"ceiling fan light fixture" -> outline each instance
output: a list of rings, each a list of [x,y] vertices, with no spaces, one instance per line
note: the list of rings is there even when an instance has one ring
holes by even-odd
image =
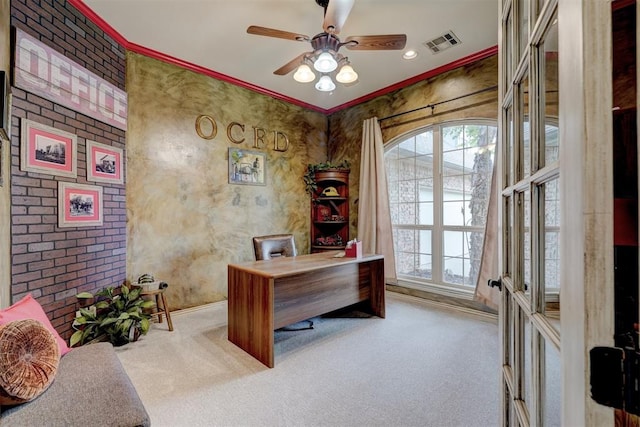
[[[329,52],[325,51],[326,52],[321,53],[315,61],[313,65],[316,70],[320,72],[326,73],[334,71],[337,67],[337,62],[335,58]]]
[[[336,80],[341,83],[345,84],[354,82],[358,79],[358,75],[349,64],[345,64],[347,65],[342,66],[339,72],[336,76]]]
[[[298,68],[293,77],[297,82],[306,83],[311,82],[315,79],[315,75],[309,66],[305,64],[301,64]]]
[[[330,76],[326,75],[323,75],[318,81],[315,86],[316,89],[320,91],[326,92],[334,90],[336,87],[335,83],[331,80]]]

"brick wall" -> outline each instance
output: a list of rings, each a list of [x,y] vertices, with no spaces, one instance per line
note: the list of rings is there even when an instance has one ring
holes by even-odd
[[[83,291],[92,291],[121,283],[126,277],[126,224],[125,185],[89,182],[103,187],[103,204],[104,226],[96,227],[58,228],[57,197],[58,180],[87,184],[85,149],[87,139],[125,149],[125,132],[12,86],[11,151],[11,248],[12,252],[11,285],[12,303],[30,293],[41,303],[59,334],[68,339],[72,332],[71,325],[76,309],[76,293]],[[125,84],[125,50],[64,0],[11,0],[11,23],[96,74],[123,89]],[[78,138],[77,178],[58,177],[46,174],[20,171],[20,122],[24,118],[76,134]]]

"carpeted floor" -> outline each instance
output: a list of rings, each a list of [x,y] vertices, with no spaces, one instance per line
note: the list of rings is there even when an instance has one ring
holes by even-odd
[[[314,318],[314,329],[297,331],[277,331],[275,339],[275,368],[269,369],[227,340],[227,302],[215,303],[200,309],[173,313],[174,332],[168,332],[166,323],[153,325],[152,330],[139,341],[116,349],[151,417],[154,426],[496,426],[499,420],[498,329],[496,320],[441,308],[419,299],[387,292],[386,319],[366,316],[359,312],[342,312],[337,315]]]

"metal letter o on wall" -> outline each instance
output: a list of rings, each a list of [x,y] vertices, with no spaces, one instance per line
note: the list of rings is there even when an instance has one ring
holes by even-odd
[[[211,116],[205,115],[199,115],[196,120],[195,126],[197,134],[202,138],[208,140],[214,139],[217,134],[217,125],[215,121]],[[209,122],[211,126],[211,131],[209,135],[205,135],[202,131],[201,124],[204,119]]]

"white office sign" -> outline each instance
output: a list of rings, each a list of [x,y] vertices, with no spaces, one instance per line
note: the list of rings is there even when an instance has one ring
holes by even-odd
[[[16,39],[14,85],[27,91],[121,129],[126,130],[127,126],[127,94],[120,89],[17,28]]]

